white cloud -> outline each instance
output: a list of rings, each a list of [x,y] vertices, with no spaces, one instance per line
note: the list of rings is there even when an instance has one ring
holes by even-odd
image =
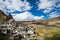
[[[45,13],[50,13],[48,12],[52,11],[53,8],[48,8],[43,11]]]
[[[25,0],[26,1],[16,0],[4,0],[6,1],[0,0],[0,9],[1,9],[5,11],[6,9],[9,9],[8,12],[21,11],[19,12],[30,10],[32,8],[30,4]],[[4,10],[4,9],[5,9],[5,10]]]
[[[28,10],[31,10],[32,6],[31,7],[30,3],[25,0],[24,1],[18,0],[4,0],[6,1],[0,0],[0,9],[2,10],[6,13],[7,12],[11,13],[12,11],[12,13],[16,11],[22,12],[24,13],[16,14],[12,14],[13,18],[17,21],[29,21],[41,19],[45,16],[36,16],[32,15],[29,11],[28,13]]]
[[[30,13],[30,12],[25,12],[18,14],[13,16],[13,17],[15,20],[16,21],[30,21],[34,20],[43,19],[44,16],[35,16]]]
[[[51,19],[52,18],[60,16],[60,13],[59,13],[55,11],[56,12],[53,12],[49,15]]]
[[[48,13],[52,10],[53,6],[57,7],[60,7],[59,4],[60,6],[60,3],[57,2],[60,2],[60,0],[39,0],[38,9],[41,10],[39,9],[44,9],[43,13],[44,11],[44,13]],[[58,3],[58,5],[55,4]]]

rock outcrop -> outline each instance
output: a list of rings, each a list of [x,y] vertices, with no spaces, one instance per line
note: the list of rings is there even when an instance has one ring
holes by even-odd
[[[0,22],[4,22],[9,20],[12,19],[13,19],[11,15],[12,14],[7,15],[2,11],[0,9]]]

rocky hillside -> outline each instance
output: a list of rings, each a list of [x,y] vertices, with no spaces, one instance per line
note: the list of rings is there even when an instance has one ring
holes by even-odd
[[[6,21],[7,16],[5,15],[3,11],[0,10],[0,22]]]
[[[9,13],[9,15],[7,15],[2,11],[0,9],[0,22],[2,22],[6,21],[10,19],[12,19],[12,17]]]

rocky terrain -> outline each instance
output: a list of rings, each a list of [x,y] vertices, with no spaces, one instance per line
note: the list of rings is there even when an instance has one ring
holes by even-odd
[[[35,20],[35,21],[15,21],[12,16],[9,14],[9,15],[5,15],[4,12],[0,10],[0,33],[4,34],[5,35],[9,36],[7,37],[8,40],[10,39],[10,40],[46,40],[44,39],[45,36],[49,36],[49,37],[52,37],[54,34],[59,33],[60,34],[60,17],[50,18],[50,19],[46,19],[46,20]],[[0,37],[0,40],[4,39],[2,38],[3,36]],[[5,38],[5,36],[4,37]],[[1,34],[0,34],[1,35]],[[5,39],[4,40],[5,40]]]
[[[16,21],[14,21],[13,17],[10,14],[9,15],[6,15],[1,11],[0,15],[1,14],[1,16],[2,17],[0,21],[0,34],[1,36],[0,36],[0,40],[30,40],[30,39],[38,39],[38,37],[37,37],[37,33],[35,32],[35,28],[32,27],[32,26],[29,26],[21,23],[20,21],[18,24]],[[5,36],[3,36],[4,34]],[[3,21],[2,21],[3,20]],[[6,37],[5,36],[6,36]]]

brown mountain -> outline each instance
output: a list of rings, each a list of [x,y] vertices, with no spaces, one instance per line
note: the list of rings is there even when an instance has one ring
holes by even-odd
[[[59,26],[60,26],[60,16],[58,17],[52,18],[45,20],[41,20],[29,21],[21,21],[17,23],[29,25],[31,26],[32,25],[36,26],[35,25],[37,26],[38,25],[42,26],[40,25],[49,25],[54,26],[52,25]]]
[[[9,15],[6,15],[1,9],[0,12],[0,22],[2,22],[6,21],[10,19],[12,19],[12,17],[9,13]]]
[[[6,21],[7,15],[5,15],[3,11],[0,10],[0,22]]]
[[[51,25],[58,23],[60,23],[60,16],[58,17],[57,17],[46,20],[47,23]]]
[[[45,20],[41,20],[29,21],[23,21],[17,22],[17,23],[29,25],[60,25],[60,16],[58,17],[52,18]],[[10,19],[14,19],[13,18],[9,13],[9,15],[5,15],[3,11],[0,10],[0,22],[2,22],[6,21]]]

